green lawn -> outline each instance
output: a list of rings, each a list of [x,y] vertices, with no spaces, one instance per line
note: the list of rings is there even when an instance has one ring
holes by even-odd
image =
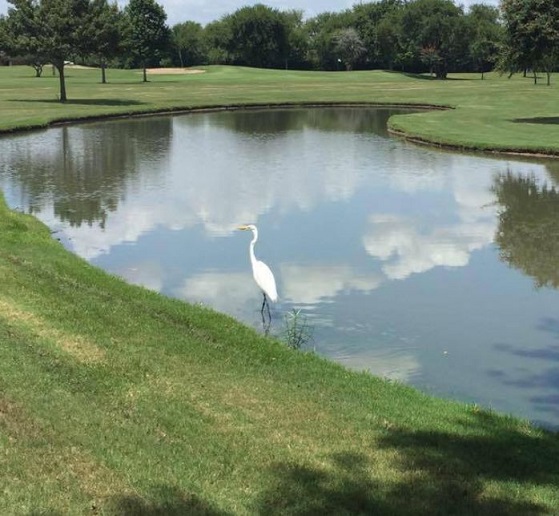
[[[100,84],[100,71],[67,68],[68,102],[63,106],[57,101],[58,81],[46,67],[43,78],[34,78],[31,67],[0,68],[0,130],[47,124],[53,121],[95,116],[228,105],[319,102],[332,103],[353,102],[415,104],[446,106],[454,109],[393,117],[392,128],[432,142],[481,149],[500,149],[523,152],[541,152],[559,154],[559,85],[532,84],[534,80],[517,75],[509,79],[488,73],[485,80],[474,74],[451,75],[447,81],[432,80],[428,77],[376,71],[370,72],[305,72],[217,67],[204,67],[205,73],[181,75],[151,75],[148,83],[141,83],[141,73],[137,71],[108,70],[109,85]],[[540,123],[516,121],[541,118]]]
[[[352,514],[437,515],[557,514],[559,503],[559,435],[532,427],[529,423],[481,410],[474,406],[432,398],[410,388],[354,372],[310,354],[294,351],[212,310],[169,299],[105,274],[62,248],[45,227],[32,217],[8,210],[0,198],[0,514],[234,515],[239,514],[293,515]],[[440,92],[456,82],[441,83],[383,73],[325,74],[272,72],[216,67],[201,75],[158,77],[145,86],[133,72],[110,71],[108,87],[94,83],[99,78],[93,71],[70,71],[68,88],[71,101],[62,107],[53,101],[57,86],[52,78],[18,80],[31,69],[0,70],[0,122],[4,128],[44,124],[50,120],[143,110],[219,104],[320,101],[412,101],[457,103]],[[508,82],[491,76],[488,81],[455,81],[479,93],[493,81],[513,90],[533,87],[519,78]],[[450,114],[458,115],[458,110],[417,115],[398,119],[402,123]],[[477,97],[461,93],[463,99]]]

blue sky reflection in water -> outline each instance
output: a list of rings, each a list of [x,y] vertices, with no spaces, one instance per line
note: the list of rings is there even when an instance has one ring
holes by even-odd
[[[270,265],[277,278],[280,302],[274,306],[272,332],[282,332],[286,312],[300,308],[314,329],[315,350],[350,367],[413,384],[430,393],[476,403],[559,427],[559,292],[553,287],[559,280],[554,274],[553,238],[537,239],[537,234],[559,232],[559,199],[551,189],[559,175],[559,165],[446,153],[409,144],[385,135],[386,118],[397,111],[354,108],[229,112],[90,124],[0,139],[0,184],[10,205],[31,212],[47,223],[66,246],[87,260],[134,283],[193,302],[202,302],[259,328],[261,295],[252,280],[248,255],[249,234],[234,230],[241,223],[257,223],[261,232],[256,254]]]

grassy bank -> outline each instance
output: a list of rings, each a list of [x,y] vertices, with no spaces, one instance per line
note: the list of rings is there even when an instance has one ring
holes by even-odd
[[[337,365],[263,338],[230,318],[135,287],[107,275],[64,250],[35,218],[12,212],[0,204],[0,460],[0,514],[373,514],[554,514],[559,504],[558,436],[516,420],[481,411],[475,407],[431,398],[410,388],[346,370]]]
[[[62,105],[57,101],[58,81],[47,68],[42,78],[34,78],[31,67],[0,67],[0,130],[45,125],[53,121],[86,117],[223,105],[264,104],[273,103],[344,102],[404,103],[446,106],[455,109],[394,117],[391,121],[392,128],[414,137],[437,143],[478,149],[559,154],[559,97],[556,84],[533,86],[533,80],[516,75],[510,79],[489,73],[483,82],[477,74],[452,75],[448,81],[432,80],[428,77],[376,71],[372,72],[327,73],[268,70],[227,67],[206,67],[204,73],[177,75],[152,75],[146,84],[140,83],[141,75],[136,71],[112,70],[108,72],[109,84],[101,85],[99,70],[67,69],[69,103]]]
[[[9,211],[0,198],[0,514],[205,514],[382,514],[411,515],[556,514],[559,506],[559,435],[471,406],[428,397],[411,388],[347,370],[311,354],[300,353],[265,338],[228,317],[132,286],[104,273],[66,251],[34,217]],[[57,86],[52,78],[17,80],[17,73],[30,74],[28,69],[0,70],[0,122],[5,129],[43,124],[56,119],[178,107],[290,99],[277,77],[294,81],[290,101],[343,99],[343,74],[289,74],[217,68],[200,75],[158,77],[145,86],[133,72],[110,72],[108,89],[93,82],[97,72],[79,70],[70,72],[69,95],[76,99],[63,106],[53,101]],[[355,89],[365,97],[373,77],[388,84],[437,84],[407,77],[365,73]],[[43,100],[33,101],[43,83]],[[322,79],[325,91],[312,91]],[[345,95],[359,95],[346,84]]]

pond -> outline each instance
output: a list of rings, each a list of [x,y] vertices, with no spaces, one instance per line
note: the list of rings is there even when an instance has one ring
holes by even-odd
[[[0,185],[10,206],[33,214],[46,223],[67,248],[94,264],[133,283],[192,302],[200,302],[231,315],[262,331],[261,294],[252,279],[248,251],[251,233],[235,230],[240,223],[257,223],[260,234],[255,253],[274,270],[281,300],[272,306],[271,334],[283,336],[289,316],[295,309],[313,333],[304,347],[353,368],[411,384],[431,394],[460,400],[531,419],[538,424],[559,428],[559,196],[556,190],[559,163],[449,153],[410,144],[386,135],[386,120],[399,110],[356,107],[257,111],[231,111],[104,122],[62,127],[0,139]]]

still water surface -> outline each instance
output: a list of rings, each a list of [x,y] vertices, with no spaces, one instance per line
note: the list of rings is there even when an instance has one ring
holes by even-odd
[[[281,334],[288,312],[299,308],[313,329],[312,349],[350,367],[409,383],[433,394],[458,399],[526,417],[546,426],[559,427],[559,197],[554,188],[559,177],[559,162],[540,163],[446,153],[409,144],[386,135],[386,120],[396,109],[331,108],[212,113],[108,122],[60,128],[0,139],[0,186],[11,206],[33,214],[49,225],[68,248],[97,266],[154,290],[189,301],[204,303],[259,328],[261,295],[252,280],[248,256],[249,233],[234,230],[241,223],[256,223],[261,231],[256,254],[270,265],[276,275],[280,300],[273,308],[272,333]]]

